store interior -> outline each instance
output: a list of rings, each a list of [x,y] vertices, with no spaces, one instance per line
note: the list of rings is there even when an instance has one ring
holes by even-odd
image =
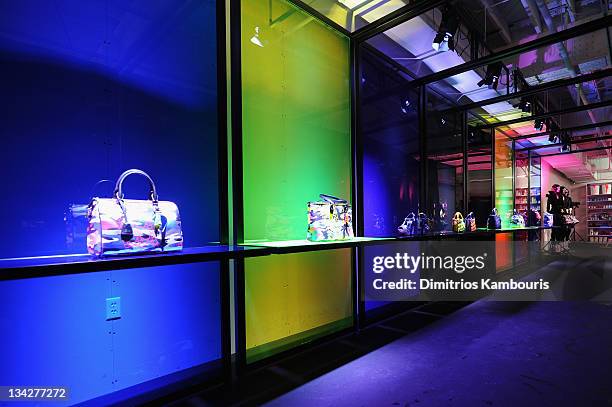
[[[71,387],[70,404],[83,402],[99,405],[192,400],[220,405],[263,404],[430,323],[426,303],[373,301],[363,296],[364,257],[388,243],[430,241],[486,241],[495,243],[495,270],[501,277],[543,258],[549,264],[588,246],[605,267],[612,245],[612,5],[607,1],[560,1],[250,0],[122,2],[65,0],[48,3],[26,0],[0,3],[0,60],[6,80],[0,86],[5,98],[0,129],[3,151],[0,220],[8,233],[0,251],[0,292],[5,300],[0,325],[5,345],[0,353],[0,385],[55,384]],[[93,256],[89,250],[92,198],[117,199],[116,179],[128,169],[141,169],[154,180],[155,189],[138,176],[129,176],[122,187],[127,199],[170,201],[180,208],[181,250],[170,253],[135,253],[125,256]],[[320,202],[320,193],[337,197],[352,208],[350,238],[314,240],[309,204]],[[455,213],[474,219],[474,229],[456,230]],[[399,317],[404,326],[380,330],[380,323]],[[402,228],[410,218],[426,218],[416,229]],[[467,304],[440,307],[449,315]],[[342,340],[360,351],[344,353]],[[490,224],[494,208],[501,224]],[[610,314],[596,309],[592,314],[607,318]],[[108,307],[121,300],[121,312]],[[289,394],[285,405],[297,405]]]

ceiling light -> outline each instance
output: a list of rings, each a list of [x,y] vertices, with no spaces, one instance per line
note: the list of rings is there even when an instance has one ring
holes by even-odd
[[[534,129],[541,131],[543,129],[544,125],[544,120],[542,119],[536,119],[534,125]]]
[[[485,77],[480,81],[476,84],[480,87],[484,85],[484,84],[488,85],[490,89],[497,89],[498,83],[499,83],[499,79],[503,65],[501,62],[495,62],[487,66]]]
[[[411,104],[408,98],[407,98],[400,100],[400,108],[402,112],[402,113],[406,114],[409,113]]]
[[[259,37],[259,33],[260,29],[257,25],[257,27],[255,27],[255,35],[250,39],[251,43],[252,43],[260,47],[264,47],[264,46]]]
[[[522,111],[527,113],[531,112],[532,105],[530,100],[526,98],[521,98],[518,106]]]
[[[432,48],[437,51],[441,52],[455,49],[454,38],[456,32],[458,28],[459,22],[458,18],[453,8],[447,6],[442,11],[442,18],[437,33],[432,42]]]

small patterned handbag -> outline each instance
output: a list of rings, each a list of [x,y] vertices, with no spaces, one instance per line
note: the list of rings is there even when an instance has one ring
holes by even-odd
[[[312,241],[324,241],[349,239],[354,238],[352,222],[352,209],[350,204],[345,200],[330,195],[320,194],[322,201],[308,202],[308,217],[307,240]]]
[[[463,216],[460,212],[456,212],[453,217],[452,222],[452,228],[453,232],[458,232],[460,233],[465,231],[466,227],[465,222]]]
[[[426,234],[430,232],[431,229],[430,220],[425,213],[421,212],[420,212],[418,216],[418,233],[422,234]]]
[[[550,212],[545,212],[543,218],[543,226],[546,227],[553,227],[554,222],[554,218],[553,214],[549,213]]]
[[[489,216],[487,220],[487,228],[490,229],[501,229],[501,218],[498,213],[496,208],[494,208]]]
[[[418,229],[417,220],[415,215],[412,211],[404,220],[404,221],[398,228],[398,233],[403,236],[409,236],[417,234]]]
[[[475,218],[473,212],[470,212],[465,218],[465,227],[467,231],[472,232],[476,231],[477,227]]]
[[[511,223],[513,227],[525,227],[525,219],[522,215],[518,213],[516,209],[513,209],[513,214],[510,219],[510,223]]]

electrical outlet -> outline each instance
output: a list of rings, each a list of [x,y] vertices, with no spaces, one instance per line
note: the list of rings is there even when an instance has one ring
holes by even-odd
[[[106,320],[115,320],[121,318],[121,297],[114,297],[110,298],[106,298]]]

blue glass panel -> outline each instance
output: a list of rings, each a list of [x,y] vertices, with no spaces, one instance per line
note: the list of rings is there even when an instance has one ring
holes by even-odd
[[[217,142],[215,2],[211,0],[190,1],[143,1],[61,0],[53,2],[24,1],[0,2],[0,57],[3,79],[0,83],[0,92],[4,96],[0,134],[3,154],[0,184],[4,192],[0,201],[0,222],[5,232],[4,244],[0,245],[0,257],[47,255],[85,252],[82,244],[72,247],[67,246],[64,213],[70,204],[87,204],[92,195],[109,195],[112,189],[109,185],[93,186],[101,179],[115,180],[124,169],[139,168],[149,173],[157,183],[160,199],[175,201],[181,211],[186,246],[198,246],[218,240]],[[146,198],[145,182],[129,179],[126,185],[126,198]]]

